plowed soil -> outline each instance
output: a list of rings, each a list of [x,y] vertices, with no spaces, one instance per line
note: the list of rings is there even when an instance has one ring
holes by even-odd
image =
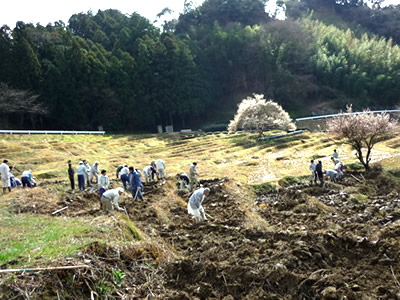
[[[135,298],[188,299],[400,299],[400,242],[400,198],[395,188],[386,187],[385,194],[370,181],[355,174],[355,178],[349,176],[340,184],[327,184],[326,189],[306,183],[297,184],[250,198],[248,190],[227,178],[221,179],[202,180],[202,185],[212,190],[203,205],[210,217],[208,221],[198,224],[187,214],[186,207],[189,194],[181,193],[172,197],[174,186],[170,179],[166,184],[146,187],[145,200],[135,202],[126,195],[120,205],[126,207],[129,218],[147,236],[146,240],[128,248],[104,245],[101,241],[88,246],[81,254],[69,261],[58,261],[62,264],[86,263],[90,268],[84,271],[75,270],[52,272],[39,277],[33,274],[18,274],[13,282],[7,287],[2,280],[0,292],[4,295],[16,296],[22,299],[28,295],[33,298],[86,299],[131,299]],[[33,212],[48,214],[69,204],[64,216],[99,215],[98,198],[90,194],[66,196],[47,209],[39,208]],[[117,285],[111,273],[116,266],[126,274],[121,284]],[[250,226],[249,210],[255,212],[255,216],[265,224],[260,228]],[[367,198],[359,198],[360,190],[367,185],[370,191]],[[171,199],[163,209],[156,209],[156,205],[166,199]],[[26,212],[21,202],[17,213]],[[104,291],[109,284],[109,292]]]

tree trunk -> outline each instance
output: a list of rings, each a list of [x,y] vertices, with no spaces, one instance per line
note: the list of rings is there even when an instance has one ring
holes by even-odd
[[[355,148],[357,152],[356,156],[364,167],[366,171],[367,170],[369,169],[369,161],[365,162],[364,159],[362,152],[362,147],[358,147],[359,146],[355,147]]]

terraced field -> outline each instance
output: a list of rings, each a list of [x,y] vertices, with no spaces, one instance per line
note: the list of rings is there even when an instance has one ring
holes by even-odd
[[[69,266],[84,266],[79,269],[0,273],[0,299],[132,299],[136,298],[185,299],[256,299],[395,299],[400,297],[399,275],[400,181],[398,177],[398,150],[400,137],[380,143],[372,155],[387,168],[367,174],[354,169],[357,165],[350,149],[341,141],[335,142],[323,133],[309,133],[266,142],[257,142],[252,134],[217,134],[192,137],[175,135],[138,136],[2,136],[0,142],[0,157],[5,157],[20,170],[31,169],[39,181],[39,189],[17,190],[0,198],[0,269]],[[152,160],[160,158],[166,162],[168,178],[165,182],[145,185],[145,201],[133,201],[130,195],[124,194],[119,202],[127,211],[104,216],[99,209],[99,198],[96,190],[70,193],[65,169],[69,158],[76,165],[83,157],[91,163],[99,159],[101,168],[108,169],[113,188],[122,185],[114,177],[115,167],[124,162],[141,169]],[[203,205],[210,217],[208,222],[195,225],[185,210],[190,193],[177,192],[174,174],[186,171],[193,160],[198,161],[202,184],[211,188],[211,194]],[[310,185],[308,166],[310,158],[321,159],[327,168],[330,163],[330,152],[337,149],[348,168],[344,182],[327,184],[326,188]]]

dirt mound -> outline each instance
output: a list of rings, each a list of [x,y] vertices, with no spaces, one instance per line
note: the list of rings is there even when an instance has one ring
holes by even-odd
[[[29,189],[17,190],[15,198],[11,202],[9,207],[9,211],[13,213],[49,214],[58,209],[59,207],[58,203],[60,199],[55,195],[50,192],[46,189],[42,188],[32,188],[34,189]]]
[[[70,299],[97,297],[131,298],[218,299],[260,298],[271,299],[394,299],[400,298],[398,278],[400,271],[400,247],[398,240],[400,229],[400,202],[396,192],[382,197],[376,187],[365,187],[368,179],[356,174],[338,184],[330,183],[324,188],[306,183],[296,183],[287,187],[259,194],[251,199],[245,200],[246,191],[226,178],[202,180],[200,184],[212,190],[202,205],[210,216],[208,221],[197,224],[187,213],[186,206],[190,194],[174,194],[174,183],[146,185],[144,201],[133,201],[132,197],[124,196],[120,203],[127,208],[127,222],[118,222],[121,232],[126,232],[125,240],[136,240],[129,222],[135,224],[145,237],[144,241],[136,242],[124,247],[110,246],[98,242],[90,245],[77,257],[75,263],[87,263],[91,268],[85,271],[70,271],[45,277],[48,281],[33,295],[49,295],[53,297],[72,288]],[[254,214],[266,224],[262,230],[247,225],[249,207],[255,210]],[[93,210],[97,203],[96,197],[82,194],[82,206],[92,202]],[[77,198],[72,198],[71,212],[85,212]],[[0,286],[15,296],[18,290],[5,289],[4,281]],[[49,286],[50,279],[55,280],[55,286]],[[239,191],[232,191],[235,185]]]

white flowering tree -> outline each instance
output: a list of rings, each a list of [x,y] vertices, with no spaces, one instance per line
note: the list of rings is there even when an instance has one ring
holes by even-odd
[[[398,129],[398,125],[397,121],[390,119],[390,115],[386,113],[376,114],[371,113],[369,109],[365,110],[361,113],[353,113],[351,105],[347,107],[347,112],[333,118],[327,122],[327,129],[329,133],[339,138],[344,138],[356,151],[356,156],[367,171],[370,167],[369,164],[371,160],[371,152],[375,144],[385,137],[395,134]]]
[[[293,130],[297,128],[292,121],[288,113],[277,103],[271,100],[264,99],[264,95],[258,94],[253,94],[253,97],[248,97],[241,102],[234,118],[230,123],[228,129],[231,132],[239,130],[255,130],[259,132],[261,137],[264,131],[277,129],[282,130]]]

